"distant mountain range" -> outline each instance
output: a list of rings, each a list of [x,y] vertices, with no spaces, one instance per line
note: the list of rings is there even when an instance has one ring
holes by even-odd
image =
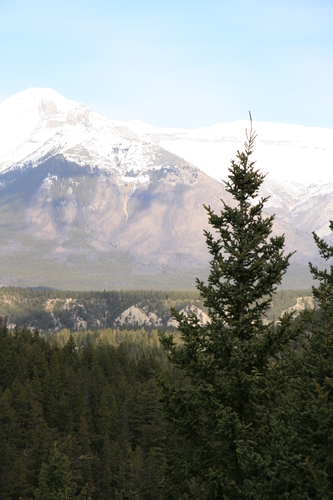
[[[90,111],[85,105],[66,99],[52,89],[29,89],[8,99],[0,105],[0,253],[0,284],[27,286],[47,286],[66,289],[107,289],[118,288],[189,289],[195,286],[194,276],[205,277],[209,261],[202,229],[208,227],[203,202],[219,210],[221,197],[230,204],[230,198],[219,179],[227,179],[230,161],[242,147],[248,122],[221,124],[193,131],[157,128],[140,122],[114,122]],[[291,270],[284,283],[286,287],[308,287],[310,283],[304,270],[309,259],[316,261],[316,249],[312,241],[311,230],[330,238],[328,224],[333,215],[333,182],[329,182],[333,156],[333,130],[274,124],[254,123],[258,136],[255,147],[255,157],[263,173],[269,172],[261,194],[270,196],[265,212],[276,214],[274,232],[286,233],[286,251],[297,249]]]

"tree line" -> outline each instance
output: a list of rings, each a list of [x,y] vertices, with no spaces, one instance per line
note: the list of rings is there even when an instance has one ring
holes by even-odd
[[[148,312],[155,313],[162,321],[162,329],[168,328],[167,324],[171,317],[170,312],[171,307],[180,310],[189,305],[195,305],[200,309],[206,311],[201,295],[198,291],[172,292],[127,291],[79,292],[8,287],[0,287],[0,315],[7,317],[8,324],[36,328],[45,334],[59,330],[66,329],[72,332],[85,329],[93,331],[115,328],[114,322],[127,308],[138,304]],[[297,298],[311,294],[311,290],[278,290],[272,299],[270,307],[266,313],[267,319],[276,321],[283,311],[295,305]],[[154,325],[145,325],[146,330],[153,329]],[[130,326],[135,329],[135,324]]]

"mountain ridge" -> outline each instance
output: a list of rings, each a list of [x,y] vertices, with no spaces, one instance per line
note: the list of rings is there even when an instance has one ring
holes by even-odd
[[[0,152],[0,249],[3,257],[0,269],[4,284],[14,284],[68,288],[93,284],[93,288],[129,287],[151,282],[153,286],[188,286],[189,280],[207,271],[209,258],[202,232],[208,226],[203,204],[208,204],[219,211],[221,197],[228,203],[233,203],[222,183],[212,176],[213,168],[201,169],[198,152],[202,146],[212,147],[210,155],[225,148],[221,160],[224,165],[224,173],[244,141],[247,122],[236,122],[190,131],[183,129],[159,129],[140,122],[114,122],[92,112],[83,104],[68,100],[50,89],[29,89],[0,104],[0,130],[4,135]],[[312,241],[311,231],[316,230],[320,236],[330,236],[327,223],[332,212],[333,182],[296,183],[291,180],[275,180],[268,176],[259,195],[271,197],[266,205],[266,214],[276,213],[274,234],[286,233],[286,251],[298,250],[293,262],[304,267],[308,260],[315,258],[315,246]],[[273,145],[264,145],[268,131],[254,149],[280,148],[286,154],[297,140],[291,137],[287,145],[283,143],[285,133],[279,125],[279,133]],[[319,143],[321,155],[332,130]],[[258,165],[265,174],[265,164],[258,160]],[[184,146],[184,141],[194,147],[190,155],[188,145]],[[224,162],[225,154],[230,148],[230,156]],[[312,152],[317,143],[312,139]],[[309,286],[297,283],[296,287]]]

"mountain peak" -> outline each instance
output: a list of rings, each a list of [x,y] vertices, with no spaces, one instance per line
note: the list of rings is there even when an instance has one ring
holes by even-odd
[[[5,100],[0,106],[0,132],[2,139],[0,146],[0,171],[4,171],[15,165],[36,159],[30,155],[40,156],[55,151],[62,153],[64,147],[70,148],[75,147],[87,139],[85,132],[89,126],[91,111],[83,104],[67,99],[53,89],[47,88],[37,88],[31,87]]]
[[[56,273],[71,254],[66,273],[71,274],[76,261],[78,275],[82,275],[82,266],[98,273],[98,283],[102,286],[101,278],[107,266],[115,270],[115,277],[126,261],[136,273],[149,273],[164,272],[180,273],[207,265],[207,255],[201,230],[207,225],[203,203],[218,207],[221,196],[228,203],[228,195],[221,184],[214,179],[227,179],[230,161],[243,147],[248,122],[225,123],[196,130],[157,128],[139,121],[119,122],[109,120],[91,111],[83,104],[68,100],[52,89],[31,88],[12,97],[0,105],[0,170],[1,214],[0,241],[6,241],[6,257],[13,255],[12,267],[19,261],[26,269],[25,254],[39,274],[47,276],[50,259],[61,264]],[[262,173],[270,172],[260,195],[271,196],[264,209],[276,215],[274,230],[277,234],[286,233],[286,252],[298,249],[297,262],[308,261],[315,254],[310,232],[314,230],[322,237],[329,235],[328,221],[333,209],[333,186],[329,183],[333,146],[333,130],[254,122],[254,128],[258,133],[254,153]],[[101,267],[91,267],[94,259],[101,263]],[[30,259],[31,253],[38,255],[38,262]],[[314,184],[321,176],[326,183]],[[197,167],[210,176],[203,175]]]
[[[50,88],[41,88],[31,87],[14,95],[4,101],[0,106],[0,110],[1,116],[4,112],[9,111],[12,113],[18,112],[21,114],[32,111],[42,103],[51,102],[55,104],[59,110],[68,111],[66,110],[83,105],[78,102],[69,100],[56,91]]]
[[[82,166],[87,165],[111,171],[121,179],[125,176],[125,183],[131,182],[135,185],[145,182],[147,170],[183,164],[184,160],[172,154],[161,151],[161,147],[142,138],[129,130],[127,122],[114,122],[91,111],[86,105],[65,98],[56,91],[46,88],[29,88],[3,102],[0,106],[0,131],[2,139],[0,146],[0,171],[5,172],[13,168],[29,165],[36,166],[47,157],[61,155],[69,161]],[[151,126],[135,121],[141,133]]]
[[[243,145],[245,137],[245,129],[250,125],[248,121],[237,121],[229,123],[221,123],[193,130],[154,127],[141,121],[119,122],[113,121],[93,112],[86,105],[67,99],[53,89],[32,87],[9,98],[0,105],[0,172],[16,166],[38,161],[41,156],[57,153],[74,162],[109,169],[123,161],[125,169],[138,171],[150,165],[159,167],[157,149],[161,149],[179,157],[194,165],[213,178],[219,180],[227,177],[230,160]],[[333,152],[333,130],[276,123],[254,122],[254,129],[258,134],[255,147],[254,156],[263,172],[268,172],[268,178],[282,181],[287,179],[302,184],[307,184],[320,179],[327,182],[331,181],[330,168]],[[116,149],[123,155],[123,159],[116,158]]]

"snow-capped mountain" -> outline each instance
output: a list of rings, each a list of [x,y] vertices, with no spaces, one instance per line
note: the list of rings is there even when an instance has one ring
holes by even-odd
[[[219,208],[221,196],[228,202],[228,194],[219,180],[227,178],[230,161],[242,147],[249,122],[224,123],[196,130],[156,128],[138,121],[115,122],[91,111],[83,104],[66,99],[52,89],[29,89],[4,101],[0,106],[0,251],[2,255],[0,269],[3,283],[42,284],[72,288],[140,287],[183,288],[194,286],[194,276],[209,263],[202,230],[207,224],[203,203]],[[333,130],[277,124],[253,123],[258,135],[255,146],[255,157],[261,170],[268,173],[261,195],[270,197],[266,205],[266,211],[276,213],[275,232],[286,232],[287,251],[299,250],[295,262],[301,263],[313,258],[315,250],[310,232],[315,230],[322,236],[329,236],[328,223],[333,216],[333,184],[330,178],[333,154]]]
[[[31,88],[8,99],[0,105],[0,131],[2,139],[0,147],[0,171],[4,172],[16,167],[29,164],[36,167],[43,158],[61,154],[66,159],[79,165],[87,165],[114,172],[120,177],[126,175],[128,180],[128,172],[133,172],[136,182],[144,182],[147,169],[155,168],[161,165],[159,147],[146,141],[134,140],[121,132],[122,127],[96,113],[91,112],[85,105],[66,99],[56,92],[50,89],[37,89]]]
[[[308,184],[319,182],[332,182],[331,172],[333,167],[333,129],[308,127],[275,123],[254,122],[253,127],[257,134],[255,145],[254,157],[258,163],[258,167],[267,174],[268,179]],[[191,162],[213,178],[220,180],[228,175],[228,168],[238,149],[242,149],[245,138],[245,130],[249,131],[250,125],[249,121],[237,121],[229,123],[222,123],[195,130],[156,128],[139,122],[128,122],[125,127],[137,134],[142,139],[159,145]]]
[[[119,162],[123,168],[117,171],[121,175],[125,169],[132,169],[136,172],[159,166],[158,151],[161,147],[193,164],[205,173],[218,181],[227,176],[231,158],[234,158],[237,150],[242,148],[245,138],[245,130],[249,129],[249,121],[241,121],[217,124],[213,126],[192,130],[153,127],[140,121],[122,122],[113,121],[93,112],[85,105],[65,98],[52,89],[30,88],[4,101],[0,106],[0,131],[2,139],[0,146],[0,165],[1,171],[29,162],[36,163],[47,154],[61,154],[67,159],[81,165],[87,164],[105,169],[119,169]],[[276,123],[255,122],[254,127],[258,135],[255,148],[255,155],[259,168],[268,173],[267,178],[271,180],[288,181],[303,185],[332,182],[333,154],[333,129],[316,128]]]

